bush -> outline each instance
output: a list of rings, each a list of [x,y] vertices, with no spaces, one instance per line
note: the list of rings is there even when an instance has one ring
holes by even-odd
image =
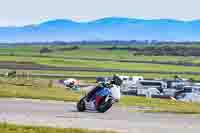
[[[54,51],[48,48],[42,48],[40,51],[41,55],[43,53],[49,53]]]

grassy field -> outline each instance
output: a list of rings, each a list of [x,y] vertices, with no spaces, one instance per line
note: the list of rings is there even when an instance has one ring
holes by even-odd
[[[47,79],[33,79],[28,81],[26,80],[18,79],[17,81],[12,79],[13,80],[9,80],[1,79],[0,82],[0,97],[5,97],[26,98],[50,100],[69,101],[72,101],[77,102],[80,98],[82,96],[86,93],[84,92],[74,92],[64,89],[64,87],[60,87],[55,84],[51,85],[51,88],[49,85],[49,80]],[[152,107],[152,110],[148,110],[151,112],[162,112],[181,113],[191,113],[200,114],[200,103],[187,103],[170,100],[156,99],[147,99],[143,97],[125,96],[123,96],[119,104],[119,105],[124,106],[133,106],[148,107]]]
[[[63,48],[69,48],[73,46],[49,46],[39,45],[37,46],[20,46],[4,48],[0,48],[0,61],[9,61],[26,62],[30,62],[38,64],[51,65],[49,66],[72,67],[81,67],[100,68],[117,69],[128,70],[151,71],[165,72],[169,71],[174,72],[199,72],[200,68],[198,67],[179,66],[173,65],[158,64],[140,63],[115,62],[113,61],[93,61],[73,59],[66,59],[63,57],[73,57],[78,58],[82,57],[95,58],[100,58],[121,59],[125,59],[137,61],[151,61],[164,62],[162,61],[169,62],[188,62],[196,64],[200,64],[200,58],[191,56],[186,57],[180,56],[134,56],[132,52],[127,50],[114,50],[112,51],[100,50],[97,48],[109,47],[105,45],[100,45],[88,46],[90,45],[79,46],[80,49],[72,50],[58,51],[58,49]],[[163,77],[168,77],[172,75],[156,74],[142,74],[149,78],[149,77],[154,78],[156,75],[158,78]],[[54,51],[53,53],[40,54],[40,48],[48,47]],[[85,72],[85,73],[81,72],[80,75],[86,75],[84,76],[92,75],[96,75],[100,74],[100,73],[94,74],[96,73],[89,73]],[[199,76],[193,75],[183,75],[181,76],[191,77],[194,79],[199,79]],[[128,46],[131,47],[149,47],[147,46]],[[110,75],[110,73],[101,73],[103,75]],[[192,46],[186,46],[189,47],[199,47],[194,45]],[[69,72],[76,74],[80,72]],[[126,47],[124,46],[117,46],[120,47]],[[55,73],[59,73],[57,70]],[[131,73],[127,75],[132,75]]]
[[[64,48],[68,48],[73,46],[52,46],[45,45],[47,46],[42,45],[32,46],[20,46],[12,47],[4,48],[6,47],[0,48],[0,55],[15,55],[20,56],[18,55],[25,56],[30,56],[34,55],[41,56],[62,57],[75,57],[104,58],[104,57],[114,59],[127,59],[134,60],[153,61],[172,61],[170,62],[186,61],[195,63],[199,63],[200,62],[200,58],[198,57],[188,56],[186,57],[180,56],[137,56],[133,55],[133,52],[126,50],[114,50],[112,51],[100,50],[97,48],[111,47],[113,46],[108,45],[87,45],[79,46],[80,49],[74,50],[57,51],[57,49]],[[40,49],[44,47],[47,47],[55,51],[51,53],[41,54],[39,53]],[[136,48],[149,47],[147,46],[137,46],[131,45],[128,47],[138,47]],[[193,47],[200,47],[197,45],[193,45],[191,46],[187,46],[188,48]],[[117,47],[126,47],[128,46],[124,46],[121,45]],[[155,46],[158,47],[163,47],[161,46]]]
[[[81,129],[65,128],[66,129],[62,128],[57,128],[43,127],[39,127],[25,126],[21,126],[10,124],[0,124],[0,132],[3,133],[115,133],[117,132],[109,131],[97,131],[93,130]]]
[[[83,77],[82,79],[86,81],[90,79],[85,78],[87,77],[91,77],[108,76],[112,76],[116,73],[112,72],[90,72],[74,71],[48,71],[32,70],[17,70],[17,74],[23,74],[27,75],[36,74],[58,74],[65,75],[67,77]],[[135,76],[143,76],[145,78],[149,79],[153,78],[160,79],[166,78],[164,79],[173,79],[175,75],[176,74],[156,74],[140,73],[117,73],[118,74],[122,75]],[[198,81],[200,81],[200,75],[194,75],[182,74],[180,75],[184,78],[192,79]],[[0,69],[0,74],[4,74],[11,70],[2,69],[1,71]],[[89,80],[95,81],[97,79],[93,78]],[[53,76],[52,78],[54,78]]]
[[[121,50],[108,51],[96,49],[102,47],[108,47],[106,46],[80,46],[81,49],[76,50],[58,51],[56,49],[63,48],[67,48],[72,46],[45,46],[45,47],[55,50],[55,52],[44,54],[40,54],[40,49],[44,47],[44,46],[22,46],[4,48],[0,48],[0,61],[7,61],[28,62],[53,66],[72,67],[85,67],[100,68],[119,69],[130,70],[153,71],[161,71],[165,72],[169,71],[176,72],[200,72],[200,67],[193,67],[170,65],[139,63],[113,62],[115,61],[94,61],[71,59],[66,59],[63,57],[77,57],[102,58],[121,59],[125,59],[143,61],[160,61],[181,62],[185,62],[200,63],[200,58],[190,56],[186,57],[174,56],[134,56],[133,53],[127,50],[119,51]],[[36,78],[22,79],[20,78],[16,79],[0,78],[0,97],[13,97],[22,98],[45,99],[55,100],[74,101],[78,101],[85,92],[73,92],[66,89],[56,84],[50,82],[50,79],[34,79]],[[130,97],[124,96],[120,103],[123,106],[138,106],[151,107],[153,108],[152,112],[164,112],[187,113],[200,113],[200,104],[196,103],[187,103],[179,102],[168,100],[152,99],[148,99],[139,97]],[[27,73],[32,74],[36,73],[43,74],[63,74],[67,76],[79,76],[86,77],[107,76],[111,76],[115,73],[105,72],[79,72],[51,71],[26,71],[20,70],[16,73]],[[172,78],[176,75],[170,74],[151,74],[139,73],[141,74],[133,73],[120,73],[118,74],[131,76],[136,75],[140,75],[146,78]],[[181,76],[185,78],[191,78],[196,80],[200,80],[200,75],[186,75],[182,74]],[[4,73],[9,70],[1,70],[0,73]],[[191,46],[194,47],[200,47],[198,46]]]
[[[163,71],[182,72],[196,72],[200,71],[200,67],[191,67],[185,66],[167,65],[156,64],[138,63],[131,63],[123,62],[105,61],[94,61],[78,60],[66,59],[62,58],[58,58],[54,57],[55,58],[39,57],[26,57],[8,56],[1,56],[0,61],[9,61],[26,62],[30,62],[38,64],[48,65],[50,66],[69,67],[81,67],[100,68],[116,69],[127,70],[134,70],[153,71],[160,71],[165,72]]]
[[[77,58],[81,57],[96,58],[102,58],[106,57],[109,59],[122,59],[138,61],[158,61],[179,62],[184,62],[200,63],[200,58],[198,57],[189,56],[185,57],[181,56],[146,56],[140,55],[142,56],[136,56],[131,53],[133,52],[125,51],[118,51],[120,50],[110,51],[101,50],[91,49],[84,49],[68,51],[56,52],[45,54],[40,54],[38,49],[34,51],[28,51],[30,50],[24,51],[16,51],[10,52],[13,50],[8,50],[2,51],[2,49],[0,49],[1,56],[2,55],[6,55],[27,56],[41,56],[57,57],[61,58],[66,57],[73,57]]]

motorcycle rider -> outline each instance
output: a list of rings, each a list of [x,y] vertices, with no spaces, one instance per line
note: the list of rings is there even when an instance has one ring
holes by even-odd
[[[103,82],[101,83],[91,91],[90,92],[87,96],[87,97],[86,101],[88,102],[93,98],[95,98],[96,106],[98,106],[102,98],[107,95],[112,91],[112,92],[116,94],[114,94],[116,98],[115,97],[116,101],[117,102],[118,102],[120,98],[120,87],[122,83],[122,82],[121,78],[117,75],[114,75],[111,81],[109,82],[110,81],[106,82]]]

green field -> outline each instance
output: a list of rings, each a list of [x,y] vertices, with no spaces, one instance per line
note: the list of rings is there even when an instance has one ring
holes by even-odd
[[[31,45],[32,46],[20,46],[4,48],[0,48],[0,61],[9,61],[26,62],[30,62],[38,64],[50,65],[51,66],[74,67],[80,67],[101,68],[116,69],[129,70],[152,71],[157,71],[164,72],[168,71],[175,72],[199,72],[200,68],[196,66],[196,67],[169,65],[161,64],[139,63],[116,62],[114,61],[91,61],[80,59],[65,59],[65,57],[81,58],[85,57],[89,58],[114,59],[123,59],[135,61],[141,61],[172,62],[178,63],[185,62],[196,64],[200,64],[200,57],[189,56],[185,57],[181,56],[142,56],[144,55],[139,56],[135,56],[132,51],[124,50],[115,50],[109,51],[105,50],[101,50],[98,48],[112,47],[108,45],[86,45],[80,46],[76,45],[80,48],[79,49],[73,50],[60,50],[58,49],[74,47],[69,45],[65,46],[47,45],[48,46],[40,45],[35,46]],[[53,52],[42,54],[41,55],[40,50],[45,47],[53,50]],[[138,47],[136,48],[149,47],[147,46],[130,46],[129,47]],[[190,46],[183,46],[188,48],[193,47],[200,47],[197,45]],[[119,47],[126,47],[128,46],[116,46]],[[154,46],[157,47],[163,47],[161,46]],[[158,77],[163,77],[162,75]]]
[[[0,124],[0,132],[3,133],[115,133],[117,132],[109,131],[98,131],[92,130],[82,129],[64,128],[66,129],[62,128],[56,128],[44,127],[40,127],[26,126],[22,126],[10,124],[3,123],[5,124]]]
[[[196,67],[192,66],[192,67],[185,66],[167,65],[156,64],[140,63],[131,63],[123,62],[105,61],[96,61],[78,60],[67,59],[55,57],[51,58],[43,57],[26,57],[8,56],[1,56],[0,61],[15,61],[23,63],[26,62],[30,62],[38,64],[53,66],[64,67],[79,67],[98,68],[119,69],[124,70],[135,70],[154,71],[158,71],[164,72],[168,71],[175,72],[196,72],[200,71],[200,67]]]
[[[112,46],[100,45],[93,45],[95,46],[89,45],[79,46],[80,48],[81,49],[73,50],[57,51],[57,49],[62,48],[68,48],[73,46],[47,46],[41,45],[39,46],[20,46],[5,48],[0,48],[0,55],[8,55],[27,56],[33,56],[33,55],[37,56],[41,56],[60,57],[80,57],[99,58],[104,58],[104,57],[112,59],[126,59],[135,60],[154,61],[172,61],[170,62],[186,61],[195,63],[199,63],[200,62],[200,58],[198,57],[188,56],[186,57],[180,56],[137,56],[133,55],[133,52],[126,50],[112,50],[114,51],[99,50],[98,48],[110,47]],[[51,52],[53,53],[40,54],[40,49],[44,47],[47,47],[55,51]],[[133,45],[129,47],[148,47],[146,46],[136,46]],[[187,46],[188,48],[193,47],[199,47],[198,45],[195,45],[191,46]],[[122,47],[124,46],[119,46]],[[158,47],[160,46],[155,46]]]
[[[189,56],[185,57],[181,56],[135,56],[132,51],[124,50],[112,50],[114,51],[99,50],[99,48],[106,47],[105,45],[101,46],[97,45],[91,46],[86,45],[78,47],[80,48],[76,50],[68,50],[60,51],[57,49],[65,48],[69,48],[72,46],[46,46],[41,45],[39,46],[20,46],[5,48],[0,48],[0,61],[15,61],[21,63],[27,63],[40,64],[52,66],[69,67],[77,67],[100,68],[128,70],[152,71],[163,72],[200,72],[200,67],[194,66],[186,66],[168,65],[162,64],[140,63],[132,63],[112,61],[101,61],[77,59],[65,59],[68,57],[81,58],[85,57],[89,58],[124,59],[139,61],[156,61],[161,62],[165,61],[172,62],[181,62],[200,63],[200,57],[195,57]],[[0,78],[0,97],[11,97],[24,98],[43,99],[71,101],[78,101],[86,92],[73,92],[65,89],[65,88],[51,82],[55,79],[50,79],[32,78],[28,76],[28,78]],[[168,100],[153,99],[149,99],[138,97],[126,97],[126,96],[121,99],[120,105],[125,106],[137,106],[152,107],[151,112],[164,112],[187,113],[200,113],[200,104],[196,103],[185,103]],[[67,76],[93,77],[102,76],[111,76],[116,73],[108,72],[94,72],[52,71],[26,70],[17,70],[17,74],[23,74],[27,75],[32,74],[63,74]],[[118,73],[118,74],[131,76],[140,75],[146,78],[172,78],[176,75],[172,74],[161,74],[157,73],[153,74],[141,73]],[[200,81],[200,75],[184,74],[180,75],[185,78],[191,78]],[[54,52],[44,54],[40,54],[40,50],[45,47],[47,47]],[[0,70],[0,74],[6,74],[4,73],[11,70]],[[95,79],[87,79],[87,82],[95,82]],[[196,45],[186,46],[189,47],[200,47]],[[144,46],[134,46],[137,47],[146,47]]]
[[[23,74],[28,76],[32,74],[56,74],[65,75],[67,77],[79,77],[85,81],[86,83],[88,79],[89,80],[94,82],[97,79],[94,77],[108,76],[112,76],[117,73],[111,72],[91,72],[73,71],[50,71],[32,70],[17,70],[17,74],[22,75],[24,75]],[[172,79],[177,75],[173,74],[157,74],[139,73],[118,73],[116,74],[131,76],[143,76],[144,78],[151,79],[153,78],[154,79]],[[195,80],[198,81],[200,81],[200,75],[195,75],[181,74],[181,78],[182,77]],[[2,69],[4,70],[0,70],[0,74],[5,74],[5,73],[10,71],[11,70]],[[54,78],[53,76],[52,78]],[[90,78],[87,78],[88,77]]]
[[[97,61],[93,60],[73,59],[65,59],[68,57],[79,58],[88,57],[86,58],[117,59],[122,59],[138,61],[142,61],[173,62],[189,62],[195,64],[200,63],[200,57],[189,56],[185,57],[181,56],[134,56],[133,51],[123,50],[115,50],[109,51],[105,50],[101,50],[98,48],[104,48],[113,47],[110,45],[73,45],[73,46],[69,45],[64,46],[58,45],[32,45],[28,46],[22,45],[23,46],[9,47],[4,47],[0,48],[0,61],[16,61],[20,63],[24,63],[27,62],[31,63],[47,65],[52,66],[66,67],[99,68],[116,69],[127,70],[151,71],[160,72],[200,72],[200,67],[196,66],[182,66],[161,64],[141,63],[133,63],[110,61]],[[110,72],[83,72],[75,71],[77,72],[67,71],[35,71],[37,70],[31,71],[24,71],[18,70],[17,73],[24,73],[22,72],[33,74],[31,73],[56,74],[63,74],[67,76],[77,76],[88,77],[107,76],[111,76],[116,73]],[[164,74],[156,73],[152,74],[142,73],[118,73],[124,75],[140,75],[146,78],[172,78],[176,75],[172,74]],[[187,78],[191,78],[195,80],[200,80],[200,75],[185,74],[181,74],[181,76]],[[42,48],[48,48],[54,51],[52,52],[43,54],[39,53]],[[64,50],[60,51],[59,49],[68,48],[74,47],[74,46],[78,46],[80,49],[72,50]],[[141,45],[143,46],[135,45],[130,45],[129,47],[136,48],[153,47],[149,46]],[[199,48],[199,45],[183,45],[184,47],[191,48],[195,48],[195,47]],[[124,46],[120,45],[116,47],[128,47]],[[154,46],[157,47],[164,47],[162,46]]]
[[[73,57],[77,58],[81,57],[96,58],[103,58],[105,57],[109,59],[125,59],[137,61],[142,61],[140,60],[147,61],[161,61],[180,62],[185,62],[183,61],[195,63],[200,63],[200,58],[198,57],[189,56],[185,57],[179,56],[146,56],[140,55],[142,56],[136,56],[131,53],[133,52],[125,51],[121,51],[117,50],[113,51],[108,51],[92,49],[84,49],[69,51],[56,52],[45,54],[40,54],[38,49],[34,51],[24,50],[24,52],[22,51],[15,51],[9,50],[1,51],[1,48],[0,51],[0,55],[4,55],[23,56],[41,56],[57,57],[61,58],[66,57]]]

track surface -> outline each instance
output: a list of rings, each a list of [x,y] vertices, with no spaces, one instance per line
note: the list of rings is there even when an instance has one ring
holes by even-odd
[[[200,75],[200,72],[184,72],[166,71],[157,71],[135,70],[117,69],[101,68],[97,68],[79,67],[59,67],[44,65],[37,64],[31,63],[22,63],[11,61],[0,61],[0,69],[6,69],[23,70],[46,70],[46,71],[50,70],[69,71],[78,71],[95,72],[114,72],[131,73],[151,73],[168,74],[191,74]]]
[[[131,110],[135,110],[138,108],[132,107],[126,108],[114,107],[106,113],[102,114],[93,112],[83,112],[85,113],[76,112],[75,103],[69,103],[49,101],[41,101],[18,99],[0,99],[0,122],[6,122],[10,123],[28,125],[41,126],[64,127],[84,128],[99,129],[108,129],[131,133],[198,133],[200,129],[200,116],[194,115],[186,115],[164,114],[141,113],[137,113]]]

